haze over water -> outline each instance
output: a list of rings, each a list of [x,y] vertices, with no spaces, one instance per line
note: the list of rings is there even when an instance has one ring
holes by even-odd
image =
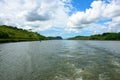
[[[38,41],[28,42],[24,42],[10,43],[0,44],[0,80],[120,80],[120,41],[80,41],[68,40],[70,41],[64,40],[52,40],[50,41],[44,41],[40,42]]]

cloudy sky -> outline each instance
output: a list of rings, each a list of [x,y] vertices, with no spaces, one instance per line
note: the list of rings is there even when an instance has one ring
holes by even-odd
[[[31,29],[36,32],[37,32],[46,36],[59,36],[57,35],[64,37],[64,38],[69,37],[80,35],[86,36],[96,34],[100,34],[106,32],[120,32],[120,0],[0,0],[0,25],[6,25],[17,26],[18,28],[29,29],[27,30]]]

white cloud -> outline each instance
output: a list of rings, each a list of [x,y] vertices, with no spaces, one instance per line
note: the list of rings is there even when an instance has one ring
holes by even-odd
[[[120,29],[119,26],[120,28],[120,0],[108,0],[108,3],[107,3],[103,0],[96,0],[91,3],[91,7],[87,9],[84,11],[79,11],[69,16],[68,13],[73,7],[71,3],[71,0],[32,0],[0,0],[0,24],[10,25],[20,27],[18,28],[31,29],[34,31],[40,31],[50,29],[54,27],[62,27],[62,29],[65,28],[65,30],[70,31],[79,32],[79,30],[84,28],[88,29],[93,30],[94,33],[99,33],[100,31],[98,30],[107,31],[113,31],[113,27],[114,29],[115,30],[120,31],[120,30],[115,29],[117,28]],[[107,22],[100,23],[98,22],[102,19],[105,19],[106,21]],[[96,24],[97,28],[95,26]]]
[[[104,10],[103,8],[103,13],[102,13],[104,17],[112,18],[115,17],[120,16],[120,0],[112,0],[110,4],[106,4]]]
[[[120,7],[119,3],[120,5],[120,0],[113,0],[109,1],[109,3],[104,2],[106,1],[97,0],[99,1],[93,1],[91,5],[91,8],[87,9],[86,10],[85,12],[81,11],[76,12],[76,13],[71,16],[70,16],[68,24],[67,24],[69,29],[74,31],[79,30],[79,29],[93,26],[92,24],[95,23],[93,24],[100,25],[106,27],[108,27],[108,29],[115,27],[120,27]],[[104,22],[102,23],[97,23],[102,19],[107,19],[105,20],[111,19],[111,21]],[[107,26],[104,25],[107,24]],[[96,30],[93,31],[96,32]],[[99,25],[98,27],[100,27]]]
[[[69,6],[70,0],[51,0],[53,1],[47,0],[0,0],[0,8],[1,6],[0,13],[0,24],[10,25],[14,26],[18,26],[18,27],[26,29],[28,28],[32,28],[34,32],[35,31],[39,31],[51,28],[52,27],[55,25],[61,26],[65,26],[66,23],[69,16],[67,14],[69,10],[69,7],[65,7],[65,5]]]

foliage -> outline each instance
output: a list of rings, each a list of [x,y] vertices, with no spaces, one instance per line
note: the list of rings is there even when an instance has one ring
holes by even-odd
[[[3,25],[1,25],[0,28],[0,40],[2,41],[7,40],[8,41],[12,40],[15,41],[13,40],[18,41],[16,40],[20,41],[24,41],[37,40],[45,40],[48,38],[37,33],[33,32],[27,30],[19,29],[16,27],[9,26]]]
[[[48,37],[49,40],[60,40],[64,39],[60,36],[55,36],[57,37]]]
[[[118,33],[106,33],[100,34],[89,36],[78,36],[70,38],[67,39],[70,40],[120,40],[120,32]]]

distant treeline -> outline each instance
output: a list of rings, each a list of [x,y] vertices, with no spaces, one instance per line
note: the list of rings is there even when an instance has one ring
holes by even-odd
[[[89,36],[78,36],[70,38],[67,39],[70,40],[120,40],[120,32],[118,33],[114,33],[110,32],[112,33],[106,33],[100,34]]]
[[[46,37],[50,40],[60,40],[64,39],[60,36],[55,36],[57,37]]]
[[[27,31],[29,30],[20,29],[16,27],[8,26],[4,25],[0,25],[0,42],[7,42],[20,41],[27,41],[40,40],[47,40],[48,38],[35,32]]]

